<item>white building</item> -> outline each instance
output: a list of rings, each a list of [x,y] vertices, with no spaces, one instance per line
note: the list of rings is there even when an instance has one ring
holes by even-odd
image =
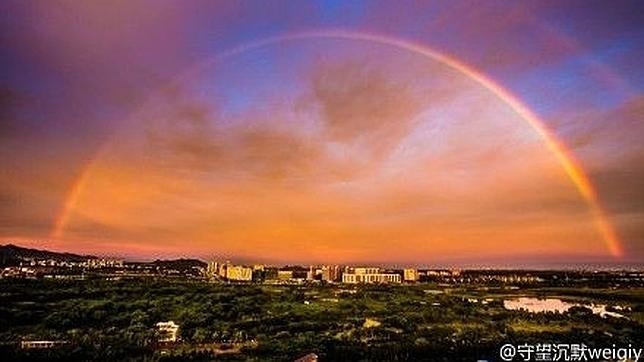
[[[342,282],[351,284],[366,283],[401,283],[401,275],[394,273],[382,273],[380,269],[372,267],[365,268],[354,268],[342,274]]]
[[[52,348],[69,343],[67,341],[53,340],[23,340],[20,345],[22,349],[41,349]]]
[[[176,342],[178,337],[178,333],[179,325],[170,320],[166,322],[159,322],[155,325],[160,334],[159,342]]]

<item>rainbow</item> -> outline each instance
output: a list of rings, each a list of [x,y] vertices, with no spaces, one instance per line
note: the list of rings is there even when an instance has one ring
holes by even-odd
[[[85,185],[90,176],[94,164],[99,157],[100,151],[94,156],[93,159],[86,163],[86,164],[72,184],[65,198],[60,211],[58,215],[55,219],[50,232],[50,237],[54,239],[61,239],[63,236],[65,228],[71,217],[81,194],[85,188]]]
[[[476,69],[449,55],[437,51],[427,46],[401,39],[376,34],[339,30],[325,30],[296,33],[272,37],[242,45],[225,51],[198,65],[178,78],[182,79],[191,74],[225,58],[261,47],[282,42],[315,38],[343,39],[368,42],[390,46],[405,50],[431,59],[459,72],[489,91],[507,104],[515,112],[530,125],[533,130],[539,135],[548,151],[554,156],[589,207],[592,217],[610,255],[614,257],[621,257],[623,253],[623,248],[615,230],[600,203],[598,195],[584,170],[572,154],[539,117],[526,106],[512,93]],[[62,237],[66,226],[74,210],[79,197],[85,187],[91,168],[98,158],[98,154],[82,171],[70,189],[60,211],[53,224],[51,231],[51,236],[57,239]]]

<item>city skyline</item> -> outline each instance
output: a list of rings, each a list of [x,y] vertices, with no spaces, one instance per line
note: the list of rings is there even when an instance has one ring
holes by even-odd
[[[574,262],[568,263],[543,259],[536,259],[530,256],[510,262],[495,259],[476,262],[466,261],[456,259],[445,261],[429,261],[411,262],[390,260],[376,261],[349,261],[341,263],[331,260],[273,260],[262,258],[239,258],[234,256],[217,254],[153,254],[142,257],[116,253],[100,254],[90,254],[79,251],[72,253],[77,257],[97,258],[86,260],[115,261],[129,263],[148,263],[158,261],[169,261],[192,260],[207,263],[230,264],[253,268],[259,265],[274,268],[300,268],[334,266],[351,267],[375,267],[387,269],[397,269],[414,268],[420,270],[522,270],[526,271],[535,270],[569,270],[573,271],[594,270],[612,271],[635,270],[643,270],[644,264],[640,261],[621,261],[607,262],[602,259],[590,259],[584,260],[574,259]],[[27,245],[1,244],[0,248],[14,248],[66,254],[70,254],[70,250],[56,249],[37,249],[31,248]],[[43,258],[36,258],[43,261]]]
[[[398,265],[536,265],[631,264],[644,260],[644,161],[641,41],[644,31],[636,15],[637,3],[621,2],[607,8],[603,3],[523,4],[493,3],[484,11],[443,3],[398,7],[386,2],[275,3],[258,6],[202,4],[198,6],[176,2],[57,3],[50,5],[9,1],[3,4],[3,36],[2,119],[0,125],[0,243],[136,259],[220,256],[239,261]]]

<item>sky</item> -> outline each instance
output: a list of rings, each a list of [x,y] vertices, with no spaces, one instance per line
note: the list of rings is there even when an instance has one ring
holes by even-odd
[[[134,259],[193,257],[274,263],[378,263],[396,265],[449,265],[518,266],[593,263],[638,263],[644,260],[644,142],[643,4],[636,1],[488,1],[483,4],[466,1],[229,1],[8,1],[0,3],[0,222],[0,243]]]

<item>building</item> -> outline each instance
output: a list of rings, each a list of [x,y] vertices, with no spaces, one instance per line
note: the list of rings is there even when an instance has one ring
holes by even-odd
[[[277,279],[280,280],[289,280],[293,279],[293,271],[287,270],[278,270],[277,275]]]
[[[163,343],[172,342],[176,342],[177,340],[179,325],[178,325],[172,321],[165,322],[158,322],[156,325],[158,331],[160,335],[159,342],[165,342]]]
[[[233,281],[252,281],[254,268],[240,265],[236,265],[232,264],[228,261],[224,263],[212,262],[208,263],[206,271],[207,276],[211,278],[219,277],[219,278],[228,280]]]
[[[340,266],[336,265],[335,265],[332,267],[334,276],[334,281],[341,281],[342,271]]]
[[[340,280],[340,267],[336,265],[337,266],[323,266],[321,270],[322,272],[322,280],[325,281],[330,282],[334,282]]]
[[[358,268],[353,268],[342,274],[342,282],[351,284],[366,283],[401,283],[401,278],[400,274],[392,273],[385,273],[381,272],[380,268],[374,267],[362,267]]]
[[[306,276],[306,280],[311,281],[313,281],[315,279],[316,271],[313,266],[310,266],[309,271],[308,271]]]
[[[206,275],[211,278],[212,278],[218,275],[219,269],[219,263],[215,261],[212,261],[208,263],[206,270]]]
[[[262,281],[266,278],[267,270],[264,264],[256,264],[252,266],[252,279],[255,281]]]
[[[313,353],[311,353],[295,360],[295,362],[316,362],[319,360],[317,355]]]
[[[405,270],[404,268],[404,281],[411,282],[415,282],[419,280],[419,273],[417,269],[410,268],[406,268]]]
[[[233,281],[252,281],[253,269],[249,267],[231,265],[227,265],[226,278]]]
[[[88,259],[85,264],[87,268],[104,268],[108,267],[113,268],[122,268],[124,264],[125,263],[121,260],[107,259]]]
[[[43,349],[52,348],[63,345],[68,343],[67,341],[55,340],[23,340],[20,345],[22,349]]]
[[[380,273],[380,268],[376,267],[357,267],[353,268],[353,273],[356,274],[362,275],[367,274],[376,274]]]
[[[226,278],[227,276],[227,268],[230,263],[227,260],[227,262],[220,264],[218,270],[218,274],[220,278]]]

